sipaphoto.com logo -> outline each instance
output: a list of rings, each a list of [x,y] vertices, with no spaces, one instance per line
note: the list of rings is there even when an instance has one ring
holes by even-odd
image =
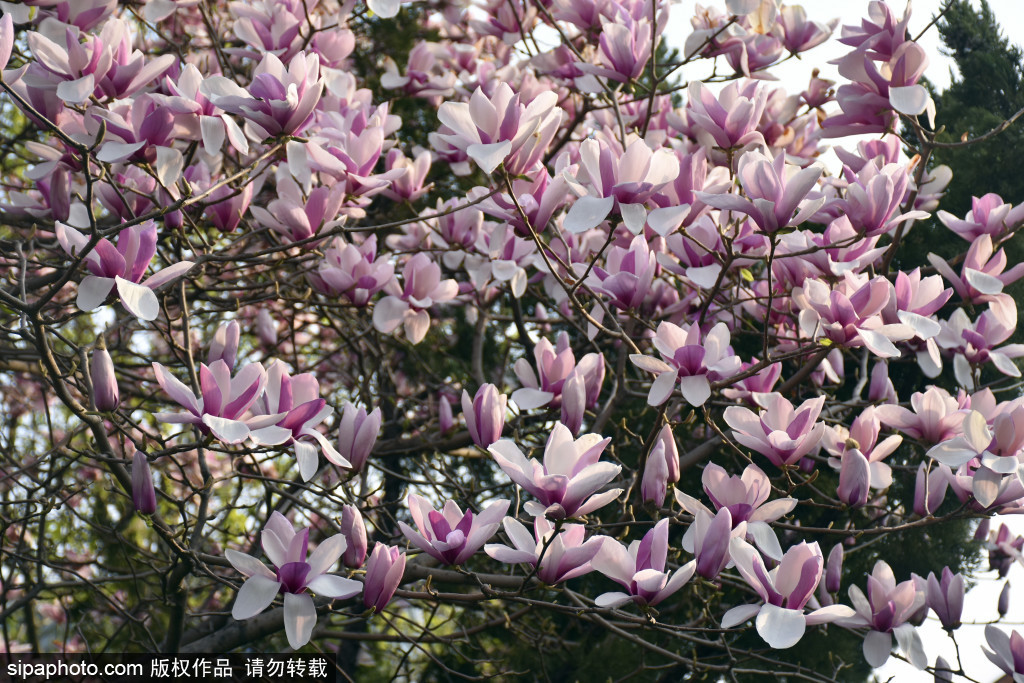
[[[35,662],[18,660],[14,662],[8,662],[6,667],[7,673],[13,680],[25,680],[33,678],[53,679],[59,677],[136,676],[144,676],[144,666],[139,663],[108,662],[101,665],[94,662],[81,661],[77,662],[69,662],[62,660],[47,662]]]

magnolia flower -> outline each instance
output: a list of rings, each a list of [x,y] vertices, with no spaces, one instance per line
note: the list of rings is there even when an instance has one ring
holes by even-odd
[[[1019,263],[1005,271],[1009,259],[1004,249],[995,250],[992,238],[989,234],[981,234],[973,241],[964,258],[960,276],[957,276],[946,260],[932,253],[928,253],[928,260],[939,273],[949,281],[955,291],[967,303],[978,304],[990,301],[1002,293],[1003,287],[1010,285],[1024,276],[1024,264]]]
[[[485,552],[496,561],[507,563],[524,563],[536,567],[536,576],[546,584],[554,585],[582,575],[592,571],[591,562],[601,547],[605,537],[596,536],[585,541],[585,526],[580,524],[564,524],[558,528],[544,517],[535,517],[534,522],[534,534],[530,533],[524,525],[514,518],[506,517],[502,524],[514,547],[488,543],[484,548]]]
[[[382,611],[390,601],[403,577],[406,565],[406,554],[396,547],[389,546],[378,542],[366,563],[366,573],[363,594],[363,600],[365,607],[373,609],[376,613]]]
[[[666,570],[668,547],[668,518],[660,520],[640,541],[635,540],[627,547],[610,537],[605,537],[601,548],[591,563],[594,569],[626,588],[628,592],[609,592],[598,596],[595,601],[597,607],[616,607],[631,601],[643,607],[654,606],[672,595],[684,586],[694,574],[697,562],[693,559],[670,574]]]
[[[826,200],[825,196],[807,201],[807,195],[815,186],[822,172],[821,168],[816,166],[800,169],[786,163],[786,154],[783,150],[773,159],[757,149],[745,153],[739,160],[737,176],[748,199],[734,194],[697,192],[696,196],[708,206],[747,214],[766,233],[774,233],[782,228],[796,226],[809,218],[822,207]]]
[[[803,542],[788,549],[778,566],[768,572],[760,555],[754,548],[741,539],[735,538],[730,541],[730,553],[742,577],[758,594],[765,603],[761,605],[743,605],[730,609],[722,618],[722,628],[730,628],[756,616],[755,623],[758,633],[769,646],[776,649],[785,649],[793,646],[802,638],[807,625],[815,625],[852,617],[855,613],[850,607],[843,605],[832,605],[820,608],[805,615],[803,611],[822,577],[824,559],[817,543],[808,544]]]
[[[478,390],[475,397],[471,399],[467,391],[463,389],[462,400],[462,408],[470,434],[475,444],[482,448],[486,448],[497,441],[500,437],[504,426],[507,403],[507,397],[499,392],[494,384],[484,384]]]
[[[115,370],[111,357],[106,347],[103,337],[99,337],[93,352],[90,365],[90,376],[93,392],[93,400],[96,410],[103,412],[116,410],[120,404],[119,391]]]
[[[950,439],[960,432],[960,427],[966,415],[965,406],[944,389],[930,385],[924,392],[915,392],[910,398],[911,410],[897,405],[883,405],[875,407],[875,414],[883,423],[913,438],[919,439],[927,443],[934,444]]]
[[[934,572],[929,573],[927,581],[927,590],[926,597],[928,606],[933,610],[945,629],[952,630],[960,627],[965,591],[965,584],[964,577],[960,574],[954,575],[948,567],[944,567],[941,573],[941,580],[937,579]]]
[[[426,500],[411,493],[408,500],[411,515],[418,532],[403,522],[398,523],[402,532],[411,543],[424,552],[446,565],[457,565],[465,563],[496,531],[510,504],[509,500],[498,500],[493,502],[476,515],[468,510],[464,513],[454,501],[448,500],[440,511],[434,510]]]
[[[122,230],[119,234],[116,247],[106,239],[99,239],[90,251],[85,252],[92,240],[70,227],[58,222],[54,229],[63,250],[73,257],[83,256],[87,267],[92,274],[84,277],[78,288],[77,305],[82,311],[92,311],[104,302],[112,289],[116,288],[122,304],[129,313],[144,321],[154,320],[160,312],[159,302],[153,290],[185,274],[192,266],[193,262],[183,261],[172,265],[141,281],[156,253],[157,227],[152,220]]]
[[[537,165],[555,136],[563,116],[562,110],[556,106],[559,96],[549,89],[541,92],[527,106],[521,103],[519,93],[515,93],[507,83],[500,81],[489,98],[480,88],[476,89],[468,102],[444,102],[438,110],[438,118],[444,126],[437,136],[457,149],[462,150],[486,173],[492,173],[502,162],[509,175],[523,174]]]
[[[887,563],[879,559],[867,581],[867,597],[858,586],[850,586],[849,595],[856,615],[839,620],[841,625],[851,627],[870,627],[862,646],[865,658],[872,667],[880,667],[888,660],[892,646],[892,636],[895,635],[900,648],[911,663],[922,670],[927,664],[920,637],[916,630],[908,621],[926,602],[925,594],[912,579],[897,584],[891,569]]]
[[[567,332],[560,332],[554,345],[546,338],[542,338],[534,347],[536,373],[525,358],[518,359],[512,368],[523,387],[512,393],[511,398],[522,411],[547,406],[560,407],[563,388],[567,379],[575,372],[582,375],[586,389],[586,405],[593,407],[597,403],[604,377],[605,367],[603,353],[587,353],[577,364]]]
[[[999,194],[989,193],[980,198],[972,196],[972,208],[962,221],[946,211],[941,210],[936,213],[937,218],[948,228],[959,236],[972,243],[983,234],[991,235],[994,239],[999,239],[1024,221],[1024,203],[1015,207],[1003,201]]]
[[[373,449],[378,438],[382,420],[381,408],[376,408],[368,414],[363,407],[356,408],[352,403],[346,401],[344,405],[339,429],[338,442],[338,451],[343,461],[348,461],[347,465],[340,461],[334,463],[350,468],[356,472],[361,471]]]
[[[744,407],[732,406],[725,409],[723,416],[726,422],[733,430],[733,436],[739,443],[768,457],[776,466],[795,465],[819,443],[825,428],[824,423],[815,422],[824,404],[825,396],[806,400],[798,409],[794,410],[793,405],[779,393],[755,394],[755,401],[764,408],[759,415]]]
[[[316,472],[319,463],[318,448],[330,462],[348,468],[349,463],[316,427],[335,412],[320,395],[319,384],[312,372],[290,376],[281,361],[274,361],[267,373],[267,383],[264,392],[252,406],[254,415],[274,416],[277,421],[273,423],[278,433],[273,443],[277,445],[292,443],[300,473],[304,481],[309,481]],[[267,427],[258,432],[261,443],[270,444],[272,427]]]
[[[345,536],[338,534],[322,541],[307,559],[309,529],[296,530],[281,513],[275,511],[261,534],[261,542],[264,552],[276,568],[276,572],[254,557],[229,549],[225,551],[225,556],[236,570],[248,577],[239,591],[232,609],[232,616],[240,621],[258,614],[271,604],[279,593],[284,593],[284,619],[288,641],[292,649],[297,649],[309,642],[316,619],[316,607],[307,590],[334,599],[346,599],[357,595],[363,588],[361,582],[326,573],[336,563],[346,547]]]
[[[376,329],[385,334],[393,332],[399,325],[403,325],[407,339],[413,344],[417,344],[425,337],[430,325],[428,309],[434,305],[451,301],[458,293],[458,283],[452,279],[441,280],[441,268],[424,252],[417,252],[405,265],[403,272],[405,284],[402,289],[392,280],[388,285],[389,295],[376,304],[373,314],[373,324]]]
[[[731,538],[743,538],[747,530],[747,524],[741,520],[734,526],[729,508],[723,507],[713,516],[704,509],[694,513],[694,521],[687,530],[688,540],[684,538],[683,549],[693,553],[697,563],[696,572],[708,580],[714,579],[721,571],[732,563],[729,550]]]
[[[555,520],[585,515],[596,510],[615,499],[623,490],[617,488],[597,494],[599,489],[619,474],[622,466],[599,461],[600,455],[611,439],[595,434],[585,434],[574,441],[570,430],[557,421],[546,443],[543,464],[534,459],[527,459],[513,441],[503,439],[491,445],[488,449],[501,469],[517,484],[539,499],[539,502],[529,501],[523,507],[532,516],[545,516]]]
[[[982,648],[987,658],[1012,678],[1013,683],[1024,683],[1024,638],[1015,629],[1009,637],[1002,631],[990,624],[985,627],[986,644],[992,649]]]
[[[756,81],[748,81],[741,86],[738,82],[729,83],[720,93],[718,98],[698,79],[689,84],[686,112],[693,123],[693,131],[701,142],[702,137],[707,139],[707,146],[716,146],[723,149],[740,148],[752,143],[765,144],[763,134],[756,129],[767,104],[768,90],[760,87]]]
[[[991,429],[982,413],[971,409],[962,422],[963,435],[941,442],[928,451],[928,455],[939,462],[955,470],[978,458],[980,462],[972,477],[972,491],[979,504],[985,508],[994,504],[1001,491],[1003,480],[1007,475],[1017,475],[1024,484],[1024,470],[1019,457],[1024,449],[1024,406],[1018,406],[1012,410],[993,416]]]
[[[793,510],[798,500],[787,497],[768,501],[771,491],[771,483],[766,474],[755,465],[748,465],[741,475],[729,475],[725,469],[715,463],[709,463],[705,468],[702,475],[703,488],[717,510],[729,509],[733,529],[745,523],[745,533],[750,536],[761,551],[774,560],[782,559],[782,550],[777,537],[770,524]],[[711,518],[717,516],[699,501],[678,489],[674,494],[681,507],[693,515],[703,514]],[[682,541],[683,549],[693,553],[693,534],[689,528]]]
[[[648,219],[648,212],[644,205],[657,192],[677,177],[680,171],[679,161],[672,151],[664,148],[654,150],[642,139],[632,134],[628,138],[624,149],[615,141],[585,139],[580,146],[580,163],[574,178],[564,175],[573,190],[579,197],[570,209],[564,220],[563,227],[571,233],[577,234],[598,227],[616,207],[627,227],[634,235],[639,234]],[[652,213],[679,213],[677,208],[661,208]]]
[[[267,384],[267,374],[261,363],[249,363],[233,378],[230,369],[224,360],[218,360],[210,365],[200,364],[199,374],[201,393],[199,398],[163,366],[155,361],[153,367],[158,383],[170,398],[186,409],[187,413],[158,413],[154,415],[160,422],[195,425],[203,431],[211,433],[223,443],[238,444],[251,437],[259,441],[261,434],[271,443],[279,443],[280,431],[273,426],[280,416],[275,414],[241,419],[262,394]],[[273,429],[262,432],[267,426]]]
[[[659,324],[654,341],[655,348],[662,354],[663,360],[640,354],[632,354],[629,359],[639,368],[655,373],[658,377],[652,384],[648,397],[648,404],[654,406],[663,404],[671,395],[678,380],[682,396],[693,406],[702,406],[711,396],[711,382],[723,379],[738,372],[741,364],[740,359],[731,351],[729,330],[724,323],[718,323],[702,338],[700,327],[695,323],[686,328],[664,321]]]

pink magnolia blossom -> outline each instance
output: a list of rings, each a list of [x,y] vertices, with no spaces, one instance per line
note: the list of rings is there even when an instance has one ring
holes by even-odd
[[[875,414],[883,424],[895,428],[906,435],[935,445],[959,434],[961,424],[966,414],[965,405],[940,387],[930,386],[923,392],[915,392],[910,399],[910,409],[897,405],[882,405],[875,408]]]
[[[394,268],[386,256],[377,257],[377,244],[376,235],[372,235],[358,245],[347,242],[342,237],[335,237],[324,251],[324,259],[319,265],[316,272],[307,275],[316,289],[324,293],[344,297],[346,301],[357,307],[366,306],[374,295],[385,288],[393,278]]]
[[[366,573],[363,591],[363,601],[365,606],[372,609],[376,612],[381,612],[391,600],[404,575],[406,564],[406,554],[396,547],[386,545],[378,542],[366,563]]]
[[[774,560],[782,559],[782,550],[777,537],[769,524],[794,510],[798,501],[794,498],[786,497],[768,501],[771,494],[771,483],[766,474],[755,465],[748,465],[741,475],[729,475],[723,467],[710,462],[705,468],[702,475],[703,488],[717,511],[729,509],[732,528],[738,528],[740,524],[745,524],[745,536],[749,536],[761,551]],[[694,515],[703,514],[710,518],[716,515],[702,503],[679,489],[675,491],[675,498],[682,508]],[[691,530],[684,535],[682,543],[685,550],[692,551],[693,543]]]
[[[930,469],[927,463],[921,462],[916,473],[913,507],[914,513],[922,517],[934,514],[942,504],[949,486],[954,477],[949,467],[940,464],[936,467]]]
[[[941,573],[941,579],[937,578],[933,572],[928,575],[926,597],[928,606],[933,610],[945,629],[950,630],[958,628],[961,622],[965,592],[965,580],[961,574],[954,575],[948,567],[944,567]]]
[[[192,424],[204,432],[211,433],[225,444],[238,444],[251,437],[259,443],[261,434],[266,434],[270,442],[276,443],[281,436],[276,428],[263,432],[263,428],[272,427],[280,416],[272,415],[245,418],[246,414],[263,392],[267,383],[267,374],[261,363],[249,363],[232,378],[231,370],[224,360],[218,360],[210,365],[200,364],[199,374],[201,393],[199,398],[163,366],[155,361],[153,367],[159,385],[171,399],[186,409],[186,413],[155,413],[156,419],[161,422],[177,424]]]
[[[664,148],[653,150],[643,139],[631,134],[627,139],[624,149],[616,140],[586,139],[580,146],[580,163],[573,178],[565,176],[574,192],[579,196],[565,217],[564,228],[571,233],[578,234],[597,227],[616,209],[627,227],[634,235],[639,234],[649,217],[645,204],[659,191],[679,175],[680,165],[674,153]],[[677,207],[655,209],[652,213],[656,222],[659,216],[680,213]]]
[[[227,77],[212,76],[203,81],[200,90],[213,104],[227,112],[236,114],[247,120],[261,137],[266,138],[281,135],[298,135],[313,121],[313,112],[321,97],[324,86],[320,73],[320,63],[318,54],[298,52],[291,58],[287,69],[278,57],[271,53],[266,53],[254,71],[252,83],[246,91]]]
[[[1003,201],[999,194],[989,193],[981,197],[972,197],[972,210],[961,220],[946,211],[938,211],[935,216],[949,229],[966,240],[973,243],[983,235],[988,235],[993,239],[999,241],[1012,230],[1024,222],[1024,204],[1015,207]]]
[[[527,105],[521,104],[521,95],[516,93],[503,81],[495,88],[493,96],[489,97],[479,88],[472,95],[469,102],[446,102],[438,109],[438,118],[444,126],[437,136],[455,148],[464,151],[485,173],[492,173],[500,163],[510,175],[518,175],[528,171],[540,161],[559,128],[563,113],[556,105],[558,98],[555,92],[542,92]]]
[[[452,300],[458,294],[458,284],[452,279],[441,280],[441,268],[425,253],[419,252],[406,262],[403,272],[405,284],[401,289],[393,280],[386,286],[390,294],[376,304],[373,314],[374,327],[385,335],[393,332],[399,325],[403,326],[408,340],[416,345],[425,337],[430,325],[429,308]]]
[[[887,489],[892,483],[891,467],[882,461],[895,451],[903,441],[902,436],[892,435],[878,442],[881,423],[877,407],[867,406],[853,421],[848,429],[840,425],[828,425],[823,434],[822,445],[834,458],[830,459],[830,463],[834,468],[842,465],[841,460],[849,450],[856,450],[867,460],[870,473],[870,487],[878,489]]]
[[[346,467],[351,465],[316,427],[335,412],[320,395],[319,383],[312,373],[289,375],[283,363],[275,361],[267,372],[267,383],[263,393],[252,406],[254,415],[274,416],[276,420],[272,425],[259,430],[260,443],[276,445],[292,444],[303,481],[309,481],[316,472],[319,463],[318,452],[323,452],[325,458],[335,464]]]
[[[975,386],[974,368],[990,362],[1003,374],[1012,377],[1021,377],[1021,372],[1012,359],[1024,356],[1024,344],[1009,344],[997,347],[1012,335],[1016,327],[1017,318],[1016,303],[1009,295],[998,295],[990,302],[989,307],[972,323],[963,308],[956,309],[947,321],[940,321],[941,332],[936,336],[937,345],[945,351],[954,353],[954,375],[961,386],[971,389]]]
[[[778,566],[768,572],[761,557],[754,548],[739,537],[730,541],[730,553],[741,576],[759,595],[764,604],[743,605],[730,609],[722,618],[722,628],[731,628],[755,616],[756,631],[768,645],[775,649],[788,649],[800,641],[808,625],[828,623],[853,616],[853,610],[845,605],[826,606],[805,614],[804,609],[822,577],[824,559],[817,543],[808,544],[803,542],[788,549]]]
[[[345,217],[339,215],[345,196],[345,184],[336,184],[330,187],[320,185],[305,193],[291,177],[282,173],[276,178],[277,197],[269,202],[266,208],[253,205],[250,209],[253,216],[260,224],[273,230],[286,242],[308,240],[319,233],[328,231],[344,223]],[[315,247],[320,241],[309,242],[306,247]]]
[[[150,515],[156,512],[157,505],[155,489],[148,460],[145,454],[141,451],[134,452],[131,470],[132,480],[132,494],[133,504],[137,512],[146,515]]]
[[[560,332],[554,346],[544,337],[534,345],[535,366],[531,366],[525,358],[517,359],[513,369],[523,387],[512,393],[511,398],[521,410],[529,410],[545,406],[560,407],[562,400],[562,393],[566,380],[575,372],[582,376],[586,389],[586,405],[592,407],[597,404],[604,377],[605,367],[603,353],[587,353],[577,364],[567,332]]]
[[[276,572],[254,557],[229,549],[225,551],[225,556],[235,569],[247,577],[236,598],[231,615],[238,620],[248,619],[258,614],[271,604],[279,593],[284,594],[284,620],[289,645],[296,650],[309,642],[316,619],[316,607],[307,590],[334,599],[346,599],[357,595],[363,588],[361,582],[326,573],[337,561],[346,548],[346,539],[341,533],[326,539],[307,557],[309,529],[296,530],[281,513],[275,511],[261,534],[261,541],[264,552],[276,568]]]
[[[892,647],[892,636],[895,635],[900,648],[909,661],[920,670],[928,664],[919,634],[908,621],[926,602],[925,592],[911,579],[897,584],[893,572],[887,563],[879,559],[867,581],[867,597],[858,586],[850,585],[849,596],[857,615],[839,620],[840,625],[851,627],[869,627],[864,641],[863,650],[865,658],[872,667],[880,667],[888,660]]]
[[[987,658],[1009,676],[1016,683],[1024,680],[1024,639],[1019,632],[1015,630],[1008,636],[994,625],[988,624],[984,630],[988,648],[981,648]]]
[[[806,400],[799,408],[794,410],[793,405],[779,393],[763,395],[756,395],[755,399],[762,408],[759,415],[744,407],[731,406],[727,408],[722,416],[733,431],[733,436],[740,444],[764,455],[776,466],[794,465],[820,443],[826,425],[821,422],[815,422],[824,404],[824,396]]]
[[[865,275],[859,276],[848,272],[834,289],[820,279],[807,279],[801,287],[793,289],[793,302],[799,310],[799,327],[808,336],[814,338],[826,337],[836,344],[853,348],[863,346],[879,357],[888,358],[902,355],[892,342],[907,340],[915,335],[914,329],[905,323],[886,324],[880,314],[890,300],[890,286],[887,280],[880,276],[870,279]]]
[[[957,275],[945,260],[932,253],[928,253],[928,260],[942,276],[948,280],[958,295],[966,302],[974,304],[984,303],[992,300],[1002,293],[1003,287],[1008,286],[1024,276],[1024,264],[1017,264],[1004,272],[1008,260],[1004,248],[994,252],[992,237],[987,234],[982,234],[973,241],[964,259],[960,276]]]
[[[741,148],[753,143],[765,144],[764,137],[757,127],[767,102],[768,91],[755,81],[748,81],[741,85],[738,81],[731,83],[722,89],[717,99],[699,80],[693,80],[689,86],[686,112],[693,123],[691,133],[695,133],[702,146],[716,146],[723,149]]]
[[[747,214],[766,233],[772,234],[783,228],[799,225],[819,210],[826,200],[824,196],[808,201],[808,194],[815,186],[822,172],[820,167],[813,166],[801,169],[786,163],[786,153],[780,152],[774,159],[757,150],[751,150],[741,156],[738,165],[737,176],[747,198],[734,194],[697,192],[695,196],[709,206]]]
[[[732,351],[729,331],[724,323],[718,323],[702,338],[700,327],[695,323],[685,329],[670,322],[660,322],[653,344],[664,360],[640,354],[632,354],[629,359],[639,368],[656,374],[657,378],[652,384],[648,397],[648,403],[653,406],[661,405],[670,397],[678,380],[682,396],[693,406],[702,406],[711,396],[711,381],[721,380],[739,372],[740,360]]]
[[[464,563],[493,536],[510,504],[509,500],[498,500],[493,502],[476,515],[468,510],[464,513],[454,501],[448,500],[440,511],[434,510],[426,500],[411,493],[408,500],[411,515],[417,530],[402,522],[397,523],[402,532],[414,546],[446,565],[459,565]]]
[[[600,508],[613,500],[621,493],[623,489],[613,489],[600,493],[596,492],[619,474],[622,466],[598,460],[610,440],[595,434],[586,434],[574,440],[570,430],[557,421],[546,443],[543,464],[534,459],[527,459],[513,441],[501,439],[487,448],[501,469],[517,484],[536,497],[539,502],[529,501],[524,504],[525,511],[532,516],[544,516],[554,520],[582,516]]]
[[[362,407],[357,408],[351,403],[346,401],[343,408],[341,421],[339,427],[337,451],[341,458],[333,463],[345,467],[350,467],[353,471],[358,472],[362,470],[377,441],[382,421],[382,415],[379,407],[367,414],[366,409]],[[326,450],[325,456],[329,455]]]
[[[1019,479],[1024,473],[1019,457],[1024,449],[1024,406],[1019,405],[1011,410],[1004,411],[992,417],[990,426],[983,414],[975,410],[969,411],[962,421],[963,435],[941,442],[928,451],[928,456],[955,470],[978,458],[979,464],[973,473],[971,490],[980,505],[985,508],[994,504],[999,496],[1005,477],[1012,476]]]
[[[487,448],[499,440],[504,426],[507,407],[507,396],[499,392],[494,384],[484,384],[477,391],[472,400],[467,391],[463,390],[461,402],[468,429],[475,444],[482,448]]]
[[[123,229],[119,234],[116,247],[103,237],[90,248],[93,241],[73,228],[57,222],[55,232],[64,251],[73,257],[83,256],[87,267],[92,274],[84,277],[78,289],[77,306],[84,311],[92,311],[104,302],[112,289],[116,288],[126,310],[141,320],[155,320],[160,311],[159,302],[153,290],[184,275],[194,264],[188,260],[167,267],[146,279],[142,280],[156,252],[157,229],[152,220]]]
[[[747,531],[747,524],[741,520],[735,524],[729,508],[723,507],[713,516],[706,510],[700,510],[694,513],[694,520],[687,530],[687,537],[684,537],[683,549],[694,554],[696,562],[696,572],[701,576],[711,581],[724,569],[732,564],[730,553],[730,541],[734,538],[743,538]]]
[[[668,545],[668,519],[662,519],[639,541],[635,540],[627,547],[610,537],[605,537],[600,550],[591,563],[594,569],[623,586],[629,592],[609,592],[598,596],[595,601],[597,607],[616,607],[631,601],[643,607],[655,606],[681,589],[692,577],[696,568],[696,561],[692,560],[669,574],[666,568]]]
[[[414,202],[427,194],[433,188],[433,183],[424,184],[431,167],[431,153],[427,150],[422,150],[412,159],[407,158],[399,148],[391,148],[386,157],[386,171],[405,169],[405,174],[393,180],[390,186],[383,191],[382,195],[394,200]]]
[[[536,568],[536,577],[548,585],[555,585],[592,571],[591,562],[602,546],[605,537],[597,536],[585,540],[585,526],[580,524],[565,524],[556,529],[554,524],[543,517],[535,517],[534,522],[534,534],[530,533],[524,525],[512,517],[506,517],[502,523],[513,547],[497,544],[489,544],[484,547],[485,553],[499,562],[528,564]]]
[[[367,534],[363,517],[356,506],[349,504],[343,506],[341,520],[339,526],[346,539],[347,544],[342,556],[343,564],[352,569],[357,569],[363,566],[367,551]]]

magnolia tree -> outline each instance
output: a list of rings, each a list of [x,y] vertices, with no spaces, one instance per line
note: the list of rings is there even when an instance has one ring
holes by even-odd
[[[936,142],[923,51],[903,10],[875,0],[860,23],[840,28],[839,86],[814,72],[798,95],[772,84],[770,67],[830,40],[837,27],[775,0],[727,0],[724,7],[698,7],[686,39],[666,45],[670,4],[659,0],[498,0],[481,4],[382,1],[35,0],[0,4],[4,168],[0,358],[4,423],[0,469],[0,641],[7,652],[331,650],[348,677],[429,679],[576,675],[756,676],[767,671],[802,680],[851,680],[897,656],[943,680],[975,680],[956,652],[930,660],[916,628],[931,613],[955,637],[978,538],[1003,576],[1024,545],[991,516],[1021,512],[1024,492],[1024,399],[1018,397],[1017,303],[1004,289],[1024,274],[1002,250],[1024,222],[1024,210],[983,191],[963,218],[939,209],[952,170],[929,163]],[[997,623],[986,630],[989,658],[1016,680],[1024,680],[1024,637]],[[912,227],[963,245],[958,260],[900,250]],[[819,158],[831,146],[840,161],[832,173]]]

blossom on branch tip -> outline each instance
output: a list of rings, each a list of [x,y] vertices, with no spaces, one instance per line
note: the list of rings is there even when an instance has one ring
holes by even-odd
[[[338,534],[326,539],[307,557],[309,534],[308,528],[297,531],[280,512],[275,511],[261,533],[261,542],[264,552],[276,568],[276,572],[254,557],[229,549],[225,551],[225,557],[235,569],[247,577],[236,597],[231,616],[238,620],[247,619],[258,614],[271,604],[279,593],[284,595],[284,621],[289,645],[295,650],[309,642],[316,619],[316,607],[308,591],[333,599],[348,599],[358,594],[364,588],[361,582],[326,573],[338,560],[346,548],[345,536]]]
[[[486,448],[497,441],[501,436],[504,425],[507,408],[507,396],[499,392],[494,384],[484,384],[477,391],[475,395],[471,400],[467,391],[463,390],[461,402],[468,429],[475,444],[482,448]]]
[[[803,609],[811,599],[822,576],[824,559],[817,543],[803,542],[788,549],[778,566],[768,572],[762,558],[753,547],[740,538],[733,538],[730,543],[730,554],[741,576],[761,597],[763,604],[742,605],[729,610],[722,618],[722,628],[731,628],[756,616],[755,623],[758,633],[769,646],[775,649],[787,649],[797,644],[804,634],[807,625],[816,625],[853,617],[855,613],[850,607],[843,605],[829,605],[804,615]]]
[[[592,571],[591,562],[602,546],[605,537],[595,536],[585,540],[585,526],[580,524],[565,524],[557,526],[542,516],[534,518],[534,534],[530,533],[525,526],[513,517],[506,517],[502,523],[513,547],[490,543],[484,547],[485,552],[496,561],[507,563],[524,563],[536,567],[536,577],[548,585],[554,585],[582,575]]]
[[[363,600],[365,607],[373,609],[377,612],[381,612],[391,600],[404,575],[407,559],[406,554],[396,547],[386,545],[378,542],[366,562],[366,572],[363,593]]]
[[[475,515],[468,509],[464,512],[453,500],[446,501],[441,511],[434,510],[429,502],[411,493],[408,499],[410,512],[417,529],[415,530],[404,522],[398,522],[400,530],[413,545],[445,565],[459,565],[464,563],[484,545],[495,533],[510,504],[509,500],[496,500]]]
[[[169,266],[142,281],[156,253],[157,226],[152,220],[123,229],[119,234],[116,247],[104,238],[99,239],[91,250],[84,254],[84,261],[91,274],[82,279],[78,289],[77,304],[82,311],[91,311],[100,306],[115,287],[126,310],[140,320],[149,321],[156,319],[160,311],[159,302],[153,290],[184,275],[193,267],[193,262],[183,261]],[[74,229],[58,222],[55,229],[60,245],[69,256],[79,257],[93,240]]]
[[[540,500],[525,502],[524,509],[532,516],[544,516],[553,520],[582,516],[594,511],[612,501],[621,493],[623,489],[613,489],[600,493],[596,492],[621,472],[621,465],[598,461],[610,439],[596,434],[585,434],[574,440],[570,429],[557,421],[545,446],[543,464],[534,459],[527,459],[513,441],[505,439],[495,442],[488,449],[501,469],[516,483]]]
[[[763,408],[758,415],[745,407],[729,406],[723,414],[724,420],[732,429],[733,436],[739,443],[764,455],[777,466],[794,465],[820,443],[826,424],[816,421],[824,404],[825,397],[821,396],[807,400],[797,409],[779,393],[755,395],[755,401]]]
[[[724,323],[718,323],[706,335],[702,335],[699,324],[695,323],[686,328],[664,321],[659,324],[653,343],[662,356],[663,360],[640,354],[631,354],[630,359],[638,368],[657,374],[648,395],[648,404],[654,406],[663,404],[671,395],[678,381],[681,393],[691,406],[702,406],[711,396],[711,381],[721,380],[739,372],[741,360],[731,351],[729,330]]]
[[[696,561],[692,560],[670,573],[666,568],[668,549],[668,519],[662,519],[639,540],[632,541],[628,547],[610,537],[605,537],[601,548],[591,563],[594,569],[623,586],[629,592],[611,592],[602,594],[595,599],[597,607],[617,607],[631,601],[643,607],[655,606],[681,589],[692,577],[696,568]]]

